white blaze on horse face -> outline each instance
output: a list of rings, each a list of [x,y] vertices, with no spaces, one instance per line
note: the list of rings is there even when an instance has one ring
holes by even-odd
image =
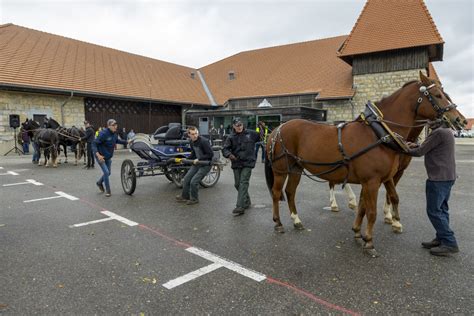
[[[294,220],[294,224],[302,223],[301,222],[301,220],[300,220],[298,215],[296,214],[291,213],[290,215],[293,220]]]

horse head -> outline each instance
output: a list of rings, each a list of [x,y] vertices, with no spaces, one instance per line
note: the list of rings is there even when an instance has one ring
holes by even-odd
[[[457,109],[457,105],[453,103],[449,96],[443,89],[439,81],[427,78],[420,70],[419,94],[420,93],[415,110],[415,115],[421,117],[432,120],[445,120],[450,125],[456,129],[462,129],[467,123],[466,119]]]
[[[62,126],[57,122],[57,121],[50,117],[50,118],[46,119],[48,120],[45,119],[45,123],[47,128],[56,129]]]
[[[26,119],[26,121],[22,123],[22,126],[24,130],[28,131],[32,131],[37,129],[40,128],[40,124],[35,121],[31,119]]]

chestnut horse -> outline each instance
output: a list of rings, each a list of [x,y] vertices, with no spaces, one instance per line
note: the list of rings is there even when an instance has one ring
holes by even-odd
[[[361,118],[347,124],[342,128],[320,124],[300,119],[292,120],[281,125],[271,133],[266,147],[267,157],[265,167],[266,180],[273,199],[273,219],[276,231],[283,232],[283,226],[280,220],[279,209],[279,201],[283,197],[282,192],[286,181],[285,191],[295,228],[303,229],[302,223],[298,216],[295,204],[295,193],[304,170],[332,183],[354,183],[362,185],[357,214],[352,228],[355,233],[355,238],[362,238],[361,227],[364,216],[367,216],[367,225],[364,238],[364,249],[373,249],[373,230],[376,218],[376,207],[378,191],[383,182],[391,202],[399,203],[393,179],[399,169],[400,164],[399,153],[381,144],[395,140],[395,134],[406,140],[417,117],[433,120],[445,116],[453,123],[460,120],[459,112],[452,110],[456,107],[447,99],[440,86],[434,84],[420,72],[420,82],[411,82],[379,102],[380,118],[391,123],[392,139],[385,137],[379,139],[366,121]],[[395,219],[399,220],[398,207],[394,212]],[[340,141],[337,139],[340,132]]]

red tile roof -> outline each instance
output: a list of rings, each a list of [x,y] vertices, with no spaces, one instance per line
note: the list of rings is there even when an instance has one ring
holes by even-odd
[[[242,52],[204,67],[200,69],[217,102],[222,105],[228,99],[291,94],[320,93],[319,98],[347,98],[353,96],[352,83],[352,68],[337,57],[337,51],[347,36],[339,36],[337,37]],[[229,72],[234,72],[235,79],[229,80]]]
[[[209,104],[209,100],[197,75],[192,79],[191,74],[195,69],[137,55],[47,33],[11,24],[0,25],[0,84],[6,85],[10,84],[15,86],[50,88],[89,94],[100,94],[141,99],[163,100],[184,103]]]
[[[442,46],[444,42],[426,6],[422,0],[368,0],[365,5],[360,15],[349,36],[342,46],[339,51],[340,57],[351,63],[351,56],[397,49],[433,45],[437,46],[435,56],[431,56],[433,61],[442,59]]]

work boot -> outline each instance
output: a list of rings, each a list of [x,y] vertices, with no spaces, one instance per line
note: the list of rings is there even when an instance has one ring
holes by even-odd
[[[459,248],[456,246],[450,246],[440,245],[440,246],[430,249],[430,254],[437,256],[449,256],[450,254],[457,253],[459,252]]]
[[[440,241],[435,238],[435,239],[431,240],[433,241],[427,242],[423,242],[421,243],[423,248],[430,249],[435,247],[439,247],[441,245]]]
[[[186,204],[187,205],[192,205],[197,204],[200,202],[196,199],[191,199],[187,201]]]
[[[177,195],[176,197],[176,201],[182,203],[184,203],[188,201],[188,199],[183,198],[182,195]]]
[[[243,215],[245,213],[245,209],[241,207],[237,207],[231,212],[236,216]]]
[[[101,193],[102,192],[103,193],[104,191],[105,193],[105,191],[104,187],[102,183],[96,183],[96,184],[98,187]]]
[[[106,197],[110,197],[111,196],[111,192],[109,191],[107,191],[105,195]]]

